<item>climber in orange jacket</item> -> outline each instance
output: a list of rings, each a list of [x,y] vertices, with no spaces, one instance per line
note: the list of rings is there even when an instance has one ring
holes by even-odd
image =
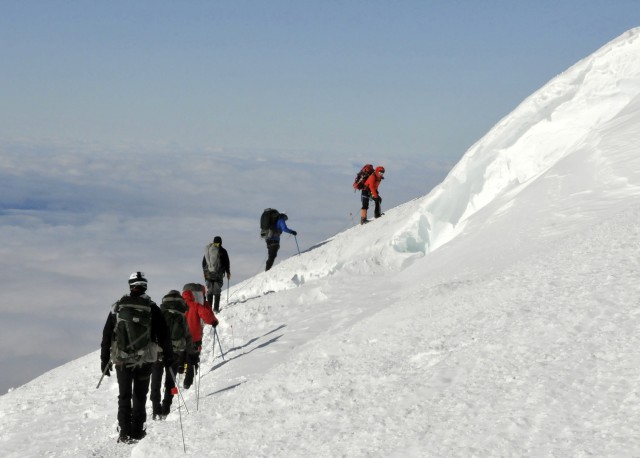
[[[369,198],[375,201],[374,217],[378,218],[382,215],[381,210],[381,198],[378,192],[378,188],[381,182],[384,178],[385,168],[382,166],[378,166],[372,174],[368,178],[365,183],[362,193],[361,225],[368,222],[367,217],[367,213],[369,205]]]

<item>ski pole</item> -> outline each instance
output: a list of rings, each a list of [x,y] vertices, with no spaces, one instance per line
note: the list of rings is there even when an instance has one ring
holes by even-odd
[[[179,412],[180,425],[182,437],[183,445],[183,450],[186,454],[186,446],[184,437],[184,433],[181,414],[181,407],[180,402],[178,402]],[[178,374],[176,379],[176,383],[174,388],[177,393],[178,389],[177,386],[178,386],[180,378],[180,374]],[[185,403],[185,407],[186,409],[186,405]]]
[[[300,257],[300,252],[298,243],[297,238],[297,236],[294,236],[294,239],[296,243],[298,254]]]
[[[189,412],[186,403],[183,398],[181,390],[178,388],[178,384],[172,367],[168,368],[174,382],[175,388],[179,396],[179,397],[184,405],[187,412],[188,414]],[[180,407],[180,403],[179,401],[179,405]]]
[[[178,407],[179,412],[179,416],[181,432],[183,445],[183,452],[187,453],[186,452],[186,447],[184,435],[184,431],[182,421],[181,413],[181,409],[180,402]],[[186,404],[185,407],[186,409]]]
[[[97,385],[96,388],[97,389],[100,387],[101,383],[105,376],[107,371],[108,371],[110,366],[111,366],[111,361],[109,361],[109,362],[106,366],[103,372],[102,371],[102,376],[101,376]]]
[[[99,388],[104,377],[105,377],[105,373],[103,373],[99,380],[98,385],[97,383],[96,389],[100,389]]]
[[[178,401],[178,405],[180,425],[183,445],[183,450],[186,454],[186,447],[184,435],[184,431],[182,422],[181,409],[181,404],[179,399]],[[175,390],[182,398],[182,396],[178,387],[178,383],[174,372],[172,367],[168,367],[170,373],[175,385],[172,390],[172,394],[175,394],[173,390]],[[187,409],[188,414],[188,410],[185,403],[185,409]]]
[[[180,399],[178,399],[178,414],[180,417],[180,431],[182,434],[182,449],[186,454],[187,447],[184,441],[184,429],[182,426],[182,407],[180,403]],[[172,390],[176,390],[181,398],[180,390],[178,387],[178,381],[176,380],[176,376],[173,372],[173,368],[169,367],[169,372],[172,378],[175,385],[171,391],[171,394],[175,394]],[[186,410],[187,406],[185,403],[184,407]],[[189,409],[187,409],[187,413],[189,413]],[[184,399],[181,401],[184,402]]]
[[[211,351],[211,358],[212,360],[216,359],[216,336],[215,334],[216,330],[217,329],[212,326],[211,327],[212,331],[211,332],[211,339],[213,343],[213,347]]]
[[[198,377],[196,385],[196,411],[200,410],[199,409],[199,396],[200,384],[201,370],[198,370]]]
[[[215,339],[217,339],[219,346],[220,351],[222,356],[222,359],[225,360],[224,353],[221,346],[220,340],[215,327],[214,328],[214,348],[215,346]]]
[[[219,336],[216,332],[216,335],[218,342],[220,350],[222,354],[223,360],[225,360],[224,353],[222,349],[221,344],[219,337]]]

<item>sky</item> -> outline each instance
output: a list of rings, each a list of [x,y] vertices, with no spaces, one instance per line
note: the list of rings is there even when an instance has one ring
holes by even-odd
[[[130,272],[141,270],[149,275],[151,296],[157,300],[169,290],[200,279],[200,262],[205,244],[220,234],[232,260],[231,286],[261,272],[267,253],[257,234],[258,217],[266,206],[287,212],[298,238],[284,238],[277,263],[314,247],[357,223],[360,202],[350,185],[362,164],[384,165],[387,171],[381,190],[383,211],[428,194],[486,132],[548,81],[633,26],[638,2],[390,2],[18,2],[4,1],[0,18],[0,217],[0,344],[15,350],[0,354],[0,393],[95,349],[106,311],[124,288]]]
[[[102,2],[2,2],[3,15],[0,19],[0,57],[3,61],[0,124],[0,141],[99,145],[105,149],[124,144],[149,150],[159,145],[200,150],[214,148],[275,151],[310,151],[317,154],[414,156],[457,160],[487,130],[550,79],[636,24],[638,0],[535,2],[489,1],[332,1],[328,2],[270,1],[162,1]]]
[[[127,457],[212,456],[406,457],[635,456],[640,455],[639,327],[640,271],[640,160],[637,153],[640,131],[640,27],[612,41],[535,92],[476,143],[432,192],[387,210],[381,219],[341,231],[321,244],[234,285],[219,317],[219,345],[214,347],[210,327],[205,327],[199,384],[182,391],[183,405],[175,398],[172,411],[165,421],[148,421],[146,438],[135,445],[116,444],[117,383],[112,375],[97,387],[100,373],[98,348],[0,396],[0,447],[6,457],[73,456]]]

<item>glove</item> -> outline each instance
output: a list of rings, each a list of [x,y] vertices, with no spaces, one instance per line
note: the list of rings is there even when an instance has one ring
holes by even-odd
[[[227,277],[230,281],[231,275],[231,273],[229,272],[227,272]]]
[[[372,199],[374,200],[374,201],[378,203],[381,203],[382,201],[381,197],[379,196]]]
[[[292,235],[297,236],[297,231],[293,230],[291,232]]]
[[[105,375],[109,377],[110,376],[110,372],[113,368],[112,364],[110,361],[104,362],[106,361],[102,361],[101,364],[101,372]]]

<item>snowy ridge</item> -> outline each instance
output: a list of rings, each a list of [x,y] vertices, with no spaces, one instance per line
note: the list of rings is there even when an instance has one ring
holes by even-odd
[[[598,144],[606,132],[599,132],[610,120],[623,111],[637,98],[640,90],[640,61],[636,58],[640,50],[640,28],[636,28],[617,38],[555,78],[527,99],[492,129],[468,151],[439,187],[423,199],[421,209],[404,231],[395,237],[394,245],[398,251],[431,251],[446,243],[462,232],[467,221],[480,210],[499,197],[534,180],[563,158],[580,150],[582,145]],[[418,240],[411,239],[417,234],[421,236]]]
[[[617,38],[555,78],[527,99],[502,120],[468,151],[444,181],[425,197],[393,209],[373,226],[351,228],[304,254],[302,259],[294,257],[278,266],[278,279],[261,274],[237,286],[233,293],[235,300],[244,300],[272,291],[280,291],[345,270],[351,273],[382,273],[404,269],[420,258],[460,235],[477,213],[491,203],[499,200],[504,208],[524,189],[564,158],[577,153],[577,160],[587,162],[597,151],[581,148],[610,140],[612,134],[608,122],[626,110],[634,116],[640,94],[640,61],[636,57],[640,52],[640,28],[636,28]],[[597,172],[613,174],[600,180],[608,182],[616,176],[623,180],[633,169],[618,170],[608,169],[599,163]],[[379,233],[374,243],[362,235],[367,229]],[[339,243],[340,251],[334,249]],[[282,243],[293,243],[292,239]]]
[[[387,211],[385,216],[367,225],[354,227],[231,288],[229,304],[224,297],[218,330],[225,357],[214,346],[208,326],[204,331],[199,408],[194,388],[183,393],[191,413],[174,409],[165,422],[149,422],[147,438],[132,447],[116,444],[117,384],[113,375],[96,391],[99,374],[98,351],[47,373],[0,398],[0,448],[6,457],[75,456],[158,458],[167,456],[304,457],[640,456],[640,358],[639,354],[640,252],[640,77],[639,29],[633,29],[570,69],[524,102],[470,149],[446,180],[429,195]],[[187,450],[184,454],[179,422],[183,422]]]

